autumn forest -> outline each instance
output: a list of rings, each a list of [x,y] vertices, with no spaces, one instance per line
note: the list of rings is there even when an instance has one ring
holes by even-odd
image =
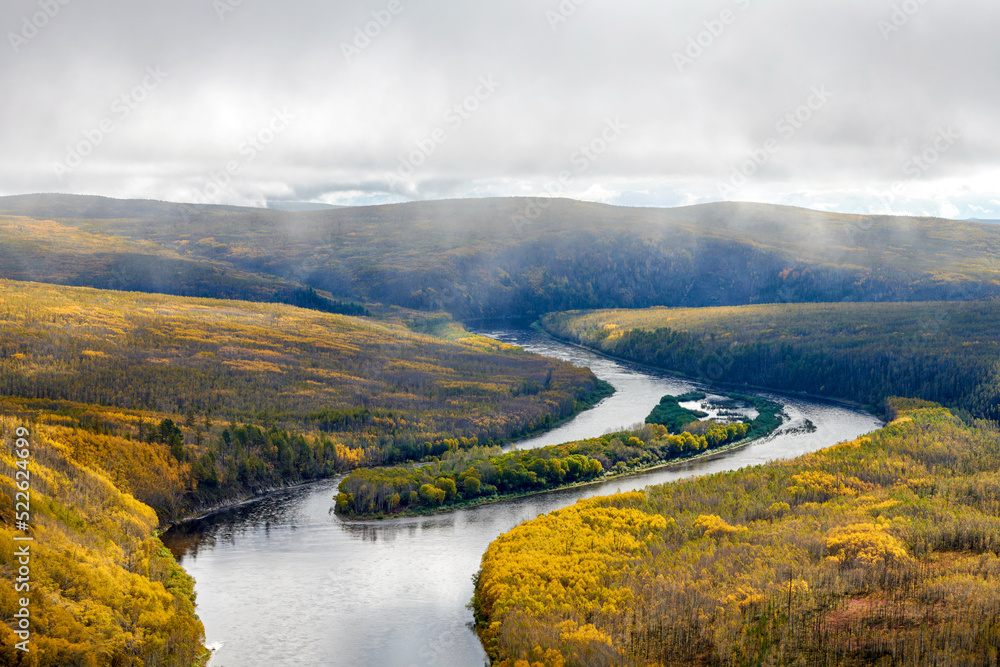
[[[398,517],[448,521],[434,515],[599,483],[749,447],[778,430],[788,415],[763,390],[848,405],[886,420],[884,429],[805,456],[586,500],[524,521],[492,542],[482,557],[466,619],[495,667],[722,665],[996,665],[1000,643],[1000,270],[1000,228],[992,225],[884,216],[850,216],[783,207],[726,204],[670,209],[621,208],[556,199],[528,224],[510,224],[525,208],[519,199],[466,200],[298,212],[42,195],[0,198],[0,481],[6,499],[0,510],[0,664],[37,667],[72,665],[205,665],[211,656],[192,579],[159,538],[183,520],[303,483],[331,483],[330,520],[342,526],[392,524]],[[552,430],[614,395],[614,387],[586,369],[472,332],[493,319],[535,326],[551,338],[691,383],[697,390],[663,395],[644,421],[569,441],[522,451],[511,443]],[[32,653],[18,651],[17,549],[27,534],[16,509],[19,470],[31,479]],[[710,394],[731,413],[711,418],[697,406]],[[22,458],[21,432],[31,432],[31,463]]]

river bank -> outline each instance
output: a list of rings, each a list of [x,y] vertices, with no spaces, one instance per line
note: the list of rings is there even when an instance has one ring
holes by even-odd
[[[692,376],[679,371],[662,368],[611,354],[603,350],[585,345],[574,340],[561,337],[544,328],[540,321],[531,323],[530,328],[538,333],[567,346],[578,348],[599,357],[658,373],[669,374],[696,383],[723,389],[741,390],[757,392],[766,392],[791,398],[797,398],[843,406],[861,410],[885,418],[884,409],[843,398],[818,395],[806,392],[783,390],[779,388],[749,384],[733,383],[696,376]]]
[[[243,494],[239,494],[217,503],[207,506],[196,507],[186,515],[168,522],[159,529],[158,534],[169,530],[173,527],[204,519],[220,512],[224,512],[259,500],[275,493],[313,484],[331,479],[335,480],[349,474],[351,470],[343,470],[329,476],[312,479],[294,481],[283,485],[273,485]],[[519,434],[513,441],[501,446],[515,446],[517,442],[550,432],[569,422],[582,413],[593,408],[605,399],[614,394],[614,387],[607,382],[599,380],[594,390],[587,395],[575,401],[573,412],[567,416],[552,420],[544,425]],[[402,462],[401,465],[416,464],[412,462]]]
[[[598,479],[568,484],[550,488],[470,500],[436,508],[429,508],[423,511],[406,510],[396,513],[389,513],[372,516],[363,516],[337,515],[342,521],[359,523],[413,517],[422,517],[439,515],[451,512],[568,490],[602,485],[615,480],[633,477],[657,470],[683,467],[699,461],[706,460],[746,447],[768,435],[755,438],[748,438],[697,454],[664,462],[659,462],[637,467],[620,473],[609,473]]]
[[[395,517],[377,521],[344,521],[331,512],[337,479],[328,479],[280,491],[164,533],[163,540],[196,582],[198,613],[205,626],[208,642],[216,651],[210,665],[265,664],[281,667],[305,664],[394,667],[431,666],[481,667],[487,659],[476,634],[467,626],[473,619],[466,606],[473,593],[472,578],[488,545],[499,535],[522,522],[591,497],[798,456],[874,430],[882,423],[868,414],[837,405],[790,399],[781,402],[789,417],[773,436],[730,449],[584,485],[429,516]],[[585,366],[617,388],[615,395],[551,432],[516,444],[523,449],[599,436],[606,431],[642,421],[663,395],[689,392],[694,385],[663,373],[648,373],[548,339],[525,329],[493,329],[484,332],[534,351]],[[815,432],[807,432],[807,422],[815,423]]]
[[[783,423],[780,405],[767,399],[738,393],[723,393],[716,397],[729,400],[726,410],[755,410],[757,415],[730,422],[730,417],[721,417],[725,422],[707,422],[701,434],[693,435],[682,430],[683,425],[711,414],[680,408],[681,422],[670,425],[671,436],[656,418],[669,396],[664,396],[643,427],[574,443],[567,443],[534,450],[460,455],[460,464],[443,457],[437,464],[437,472],[427,470],[429,465],[401,467],[370,468],[349,473],[339,485],[335,508],[336,515],[347,521],[380,520],[410,516],[427,516],[565,489],[600,483],[605,480],[633,475],[668,465],[682,465],[701,456],[726,451],[772,435]],[[708,399],[708,394],[698,392],[680,396],[686,401]],[[520,479],[526,468],[531,481],[513,482],[508,476]],[[564,483],[552,484],[553,475],[560,480],[569,477]],[[492,483],[506,486],[499,493]],[[528,484],[541,488],[515,488]],[[488,481],[479,496],[482,480]],[[430,494],[440,494],[440,498],[433,500]],[[476,479],[466,479],[470,472]]]

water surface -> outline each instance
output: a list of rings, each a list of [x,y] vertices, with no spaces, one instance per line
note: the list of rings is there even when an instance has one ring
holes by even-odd
[[[470,625],[472,613],[465,607],[473,593],[472,578],[490,541],[517,524],[591,496],[636,489],[699,474],[728,470],[810,452],[873,430],[882,425],[874,416],[842,406],[763,393],[783,405],[789,418],[775,434],[741,449],[674,468],[659,469],[636,476],[433,516],[368,522],[343,522],[331,512],[338,478],[280,492],[167,532],[162,538],[197,582],[197,611],[205,625],[208,644],[216,648],[212,667],[344,666],[403,667],[428,666],[480,667],[487,659]],[[597,435],[642,421],[663,395],[684,393],[698,387],[686,380],[613,361],[524,329],[498,329],[482,333],[589,368],[616,387],[616,394],[557,429],[517,445],[521,447],[539,447]],[[807,433],[806,419],[816,426]]]

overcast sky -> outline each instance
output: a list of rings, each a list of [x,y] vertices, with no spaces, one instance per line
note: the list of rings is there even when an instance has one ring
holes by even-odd
[[[614,204],[668,206],[723,200],[761,201],[859,213],[889,212],[961,218],[1000,218],[1000,7],[996,0],[722,0],[503,0],[495,3],[470,0],[3,0],[0,22],[5,38],[0,48],[0,194],[60,192],[251,205],[277,200],[364,204],[439,198],[555,194]]]

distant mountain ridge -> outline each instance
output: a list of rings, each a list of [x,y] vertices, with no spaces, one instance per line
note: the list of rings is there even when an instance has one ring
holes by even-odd
[[[568,309],[618,307],[734,305],[771,302],[954,300],[1000,297],[1000,226],[927,218],[848,215],[761,204],[720,203],[670,209],[620,207],[562,199],[499,198],[431,201],[310,211],[290,211],[67,195],[28,195],[0,198],[0,277],[96,287],[273,301],[275,292],[313,289],[328,300],[374,302],[425,310],[445,310],[462,319],[527,316]]]
[[[292,201],[267,201],[267,208],[271,210],[292,211],[313,211],[330,210],[339,208],[343,208],[343,206],[312,202]]]

